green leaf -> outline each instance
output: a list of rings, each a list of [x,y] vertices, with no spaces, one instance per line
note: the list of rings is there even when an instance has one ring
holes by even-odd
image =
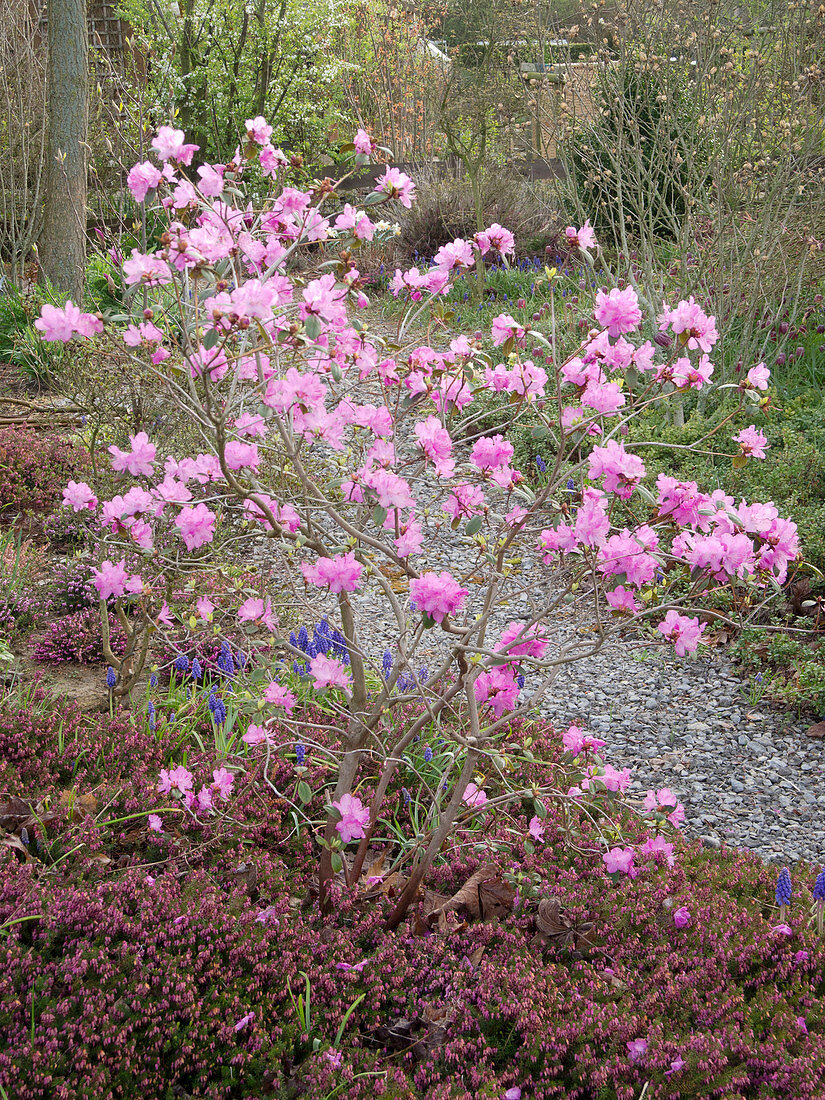
[[[544,819],[547,815],[547,809],[542,800],[535,798],[533,800],[533,805],[535,813],[540,819]]]
[[[322,329],[322,325],[320,319],[313,315],[308,315],[304,322],[304,329],[307,335],[310,339],[315,340],[321,335]]]
[[[375,205],[386,200],[387,196],[384,192],[373,191],[369,194],[366,197],[363,201],[363,206],[368,206]]]
[[[297,786],[297,795],[300,801],[305,805],[311,801],[312,796],[312,792],[308,784],[302,779]]]
[[[343,862],[341,854],[335,850],[331,855],[331,863],[333,871],[336,873],[340,872],[343,868]]]
[[[531,855],[535,853],[535,848],[533,844],[528,841],[524,841],[524,849],[526,853]]]
[[[742,454],[733,457],[732,461],[732,465],[734,469],[741,469],[747,465],[748,459],[746,455]]]
[[[473,536],[479,531],[482,525],[483,517],[481,516],[475,516],[465,525],[465,534],[468,536]]]
[[[373,510],[372,517],[376,526],[382,527],[387,517],[388,513],[387,509],[380,505],[376,505]]]
[[[218,330],[212,327],[205,335],[202,342],[205,349],[210,350],[216,346],[218,342],[219,336]]]
[[[543,441],[549,438],[550,433],[546,426],[541,424],[533,426],[531,430],[531,438],[536,441]]]

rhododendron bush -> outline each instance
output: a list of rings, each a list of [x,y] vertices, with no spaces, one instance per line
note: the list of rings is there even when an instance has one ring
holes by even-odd
[[[135,200],[156,206],[167,222],[160,249],[147,255],[135,249],[122,266],[134,313],[106,318],[135,356],[150,359],[170,401],[187,412],[204,445],[198,454],[166,454],[144,431],[108,451],[123,488],[103,501],[85,481],[68,483],[65,505],[98,526],[101,551],[94,575],[104,620],[114,613],[128,638],[124,655],[108,654],[121,695],[135,684],[152,639],[203,617],[200,600],[183,617],[167,603],[172,582],[203,566],[222,532],[239,554],[264,541],[281,580],[301,601],[334,596],[340,646],[310,653],[279,633],[269,596],[238,600],[237,619],[272,635],[264,678],[246,704],[264,743],[268,719],[287,719],[295,705],[293,659],[304,682],[341,716],[341,750],[324,833],[320,886],[322,904],[343,844],[359,842],[349,874],[357,880],[390,783],[406,747],[448,708],[463,707],[467,733],[457,735],[460,765],[421,842],[393,919],[399,921],[459,813],[485,805],[468,784],[513,718],[535,707],[563,664],[592,653],[629,624],[647,625],[682,656],[697,651],[705,626],[691,605],[714,586],[736,586],[743,607],[775,590],[799,552],[795,525],[769,504],[752,504],[667,477],[645,484],[644,443],[624,446],[627,422],[654,403],[712,384],[716,325],[693,300],[664,306],[651,341],[643,337],[640,303],[631,286],[597,291],[593,327],[573,358],[557,362],[552,329],[528,332],[506,313],[493,321],[489,352],[476,336],[445,336],[438,346],[388,346],[358,318],[367,302],[357,264],[357,244],[388,232],[369,212],[384,202],[412,203],[416,186],[399,168],[388,167],[360,209],[341,204],[329,179],[302,191],[286,183],[287,158],[269,143],[270,128],[259,118],[248,122],[248,142],[230,163],[188,170],[193,150],[182,133],[163,126],[151,146],[158,157],[133,167],[128,180]],[[409,296],[411,315],[422,313],[479,254],[510,252],[513,238],[499,225],[440,250],[431,268],[395,272],[393,294]],[[539,491],[529,488],[506,438],[472,433],[473,401],[489,390],[507,395],[515,419],[529,417],[551,460]],[[396,625],[389,669],[362,642],[363,593],[379,592]],[[94,339],[103,322],[68,303],[63,311],[47,305],[38,324],[46,340]],[[587,776],[572,798],[624,785],[594,751]],[[446,532],[470,552],[468,569],[433,563],[433,546]],[[244,198],[244,173],[253,161],[271,180],[271,197],[257,207]],[[576,594],[587,601],[588,630],[563,634],[553,628]],[[765,437],[753,425],[740,431],[737,463],[764,456]],[[742,407],[759,401],[768,375],[760,363],[739,386]],[[358,786],[359,766],[368,758],[380,764],[372,792]],[[525,595],[528,611],[501,629],[502,612]],[[608,855],[610,869],[630,871],[633,859],[617,846]],[[370,156],[371,140],[360,130],[353,147],[361,164]],[[582,250],[594,240],[587,225],[571,234]],[[424,677],[420,653],[430,645],[438,655]]]

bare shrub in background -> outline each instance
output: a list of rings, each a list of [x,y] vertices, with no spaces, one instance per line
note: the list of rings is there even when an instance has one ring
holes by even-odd
[[[13,284],[22,285],[25,266],[42,225],[42,195],[45,161],[46,49],[38,33],[37,15],[32,5],[15,0],[0,0],[0,257]]]
[[[636,269],[633,277],[651,310],[661,298],[665,273],[678,277],[682,292],[699,294],[730,332],[736,332],[739,357],[758,359],[765,354],[768,336],[759,326],[759,300],[797,299],[806,279],[806,261],[822,237],[825,214],[825,90],[821,66],[825,11],[816,0],[764,8],[757,19],[730,3],[656,5],[634,0],[607,20],[601,10],[586,17],[582,31],[599,45],[593,90],[594,108],[589,117],[572,119],[561,108],[559,154],[567,174],[565,198],[569,211],[594,218],[601,232]]]

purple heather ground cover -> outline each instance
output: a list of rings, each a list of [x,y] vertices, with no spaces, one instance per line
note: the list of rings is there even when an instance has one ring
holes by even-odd
[[[780,921],[775,869],[744,853],[709,851],[677,840],[675,867],[649,860],[635,877],[608,873],[585,820],[576,826],[551,802],[540,841],[528,835],[532,807],[516,805],[508,815],[485,814],[428,874],[428,887],[450,896],[501,842],[500,866],[533,875],[537,893],[492,920],[454,918],[430,931],[415,913],[393,934],[383,927],[392,902],[378,891],[336,889],[332,914],[322,920],[312,896],[318,857],[307,829],[296,839],[289,807],[263,781],[263,749],[225,761],[237,776],[225,812],[200,824],[168,810],[169,798],[157,792],[159,770],[181,760],[176,728],[159,713],[153,733],[142,716],[82,716],[71,703],[52,704],[36,692],[31,700],[0,713],[0,813],[13,813],[12,797],[38,805],[41,819],[0,850],[0,1086],[8,1100],[205,1097],[210,1098],[474,1098],[617,1100],[646,1097],[805,1100],[825,1097],[825,949],[811,914],[815,869],[794,871],[790,904]],[[570,923],[593,922],[584,942],[536,941],[537,901],[558,896]],[[560,734],[532,727],[537,763],[527,765],[527,782],[538,782],[563,760]],[[279,791],[295,789],[295,753],[273,757],[268,775]],[[215,760],[190,748],[186,763],[198,782],[209,781]],[[309,752],[302,777],[319,793],[326,771]],[[310,981],[310,1020],[301,1023],[294,1002]],[[641,827],[628,818],[625,839],[640,840]],[[147,828],[149,811],[162,818],[162,833]],[[307,810],[320,817],[322,797],[317,793]]]

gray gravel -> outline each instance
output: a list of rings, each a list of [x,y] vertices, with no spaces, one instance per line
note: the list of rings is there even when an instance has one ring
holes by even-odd
[[[630,767],[634,779],[628,795],[639,797],[649,788],[668,786],[685,802],[685,832],[716,848],[723,843],[750,850],[767,860],[790,864],[802,859],[817,863],[825,862],[825,743],[805,736],[810,721],[750,702],[746,685],[722,651],[710,650],[695,658],[677,658],[670,647],[646,645],[644,639],[617,636],[595,655],[565,666],[539,710],[561,730],[575,720],[606,740],[605,759],[617,768]],[[449,569],[456,576],[471,573],[477,560],[475,547],[451,532],[446,522],[435,532],[443,494],[430,482],[413,490],[420,505],[429,504],[426,569]],[[512,580],[510,605],[495,612],[488,637],[494,639],[511,620],[528,617],[531,600],[549,596],[559,583],[552,570],[526,553],[519,574]],[[363,649],[378,667],[385,649],[393,650],[398,631],[387,601],[373,581],[355,595]],[[591,614],[584,605],[564,608],[553,616],[550,635],[561,643],[580,638]],[[337,608],[334,598],[313,589],[306,593],[306,604],[295,608],[300,620],[311,626],[323,613],[337,626]],[[433,665],[444,645],[440,630],[428,631],[412,666]],[[469,582],[468,613],[478,610],[480,588]]]

